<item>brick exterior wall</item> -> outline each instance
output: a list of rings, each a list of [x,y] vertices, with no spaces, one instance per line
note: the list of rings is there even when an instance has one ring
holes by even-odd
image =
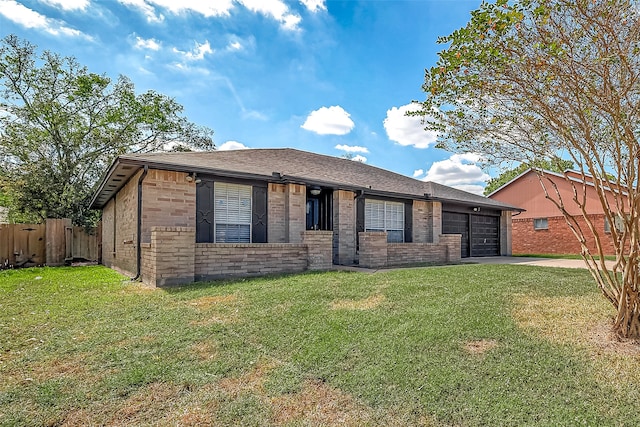
[[[229,244],[195,243],[195,229],[191,227],[153,227],[151,231],[151,242],[142,244],[142,255],[141,278],[144,283],[156,287],[163,287],[188,283],[198,280],[211,280],[232,277],[258,276],[268,274],[302,272],[308,270],[326,270],[332,268],[331,257],[332,232],[320,231],[302,232],[302,243],[292,244],[288,243],[262,244]]]
[[[287,242],[292,243],[301,243],[301,234],[306,228],[306,186],[298,184],[286,184],[286,207],[285,212],[287,235],[288,237]]]
[[[336,190],[333,194],[333,259],[333,263],[341,265],[352,265],[356,260],[356,233],[355,229],[356,219],[355,193],[343,190]]]
[[[103,210],[102,243],[103,241],[102,260],[103,264],[124,274],[131,276],[135,275],[137,267],[137,185],[139,177],[142,172],[138,172],[129,181],[107,204]]]
[[[268,204],[268,227],[267,225],[268,236],[267,241],[270,243],[287,243],[286,215],[286,185],[270,183],[268,186],[268,192],[267,196]]]
[[[502,211],[500,219],[500,256],[512,256],[512,212],[508,211]]]
[[[304,231],[302,234],[302,242],[307,248],[307,269],[312,270],[327,270],[331,269],[333,264],[332,259],[332,249],[333,231],[317,231]]]
[[[307,267],[307,247],[303,244],[274,243],[260,244],[230,244],[196,243],[195,248],[195,280],[210,280],[228,277],[236,277],[255,276],[287,272],[292,273],[305,271]]]
[[[367,268],[382,268],[388,266],[388,253],[387,232],[359,232],[359,266]]]
[[[534,230],[534,218],[525,218],[521,219],[516,216],[512,221],[513,254],[581,254],[581,246],[563,217],[548,217],[548,230]],[[604,232],[605,219],[603,214],[589,216],[603,243],[604,255],[615,255],[611,234]],[[587,237],[587,245],[591,253],[596,255],[595,240],[591,237]],[[590,234],[585,221],[580,217],[578,222],[586,234]]]
[[[187,173],[158,170],[149,170],[143,182],[141,262],[141,274],[145,282],[154,286],[166,286],[190,282],[197,279],[330,269],[333,264],[350,265],[359,262],[361,266],[379,267],[428,262],[436,263],[460,261],[460,235],[442,236],[442,203],[429,201],[413,201],[413,243],[387,245],[385,233],[361,233],[360,254],[356,254],[356,209],[355,192],[337,189],[333,193],[333,231],[306,231],[306,186],[298,184],[268,184],[268,244],[195,244],[196,184],[185,180]],[[103,250],[102,263],[128,275],[135,275],[137,266],[137,198],[139,170],[104,207],[102,233]],[[506,225],[510,217],[504,216],[501,220]],[[509,228],[503,225],[502,230],[507,234]]]
[[[169,227],[155,226],[151,228],[150,244],[144,244],[143,251],[142,281],[148,284],[159,287],[190,283],[194,281],[195,259],[194,255],[195,227]]]
[[[430,242],[434,243],[438,243],[439,239],[442,234],[442,203],[434,201],[435,202],[431,202],[431,222],[429,223],[429,227],[431,234],[431,238]]]
[[[440,234],[438,240],[440,244],[446,246],[446,251],[445,258],[445,262],[458,263],[461,261],[461,234]]]
[[[425,243],[432,242],[432,229],[429,224],[432,223],[433,211],[433,207],[431,202],[419,200],[414,200],[413,203],[412,222],[413,220],[412,226],[413,234],[412,239],[414,243]]]
[[[435,264],[453,262],[459,262],[461,258],[460,235],[439,235],[439,243],[387,243],[387,232],[360,232],[359,236],[360,242],[359,265],[368,268],[379,268],[424,263],[431,263]]]
[[[142,242],[150,242],[151,236],[151,229],[158,226],[179,227],[195,227],[196,203],[196,182],[187,182],[185,178],[188,174],[181,172],[176,172],[150,169],[143,182]]]

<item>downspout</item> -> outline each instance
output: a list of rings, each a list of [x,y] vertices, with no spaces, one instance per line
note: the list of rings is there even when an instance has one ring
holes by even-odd
[[[142,226],[142,185],[145,178],[148,172],[148,165],[144,165],[144,169],[138,181],[138,193],[137,216],[137,250],[136,259],[137,263],[136,272],[136,276],[131,279],[133,282],[139,279],[141,275],[141,248]]]

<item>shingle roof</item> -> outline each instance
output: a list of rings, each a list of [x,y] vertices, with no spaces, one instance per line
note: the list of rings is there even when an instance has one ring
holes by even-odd
[[[119,156],[112,166],[103,180],[92,202],[92,207],[100,209],[137,170],[145,165],[154,168],[219,175],[233,177],[240,177],[277,182],[282,180],[334,188],[363,191],[370,194],[378,193],[401,198],[433,199],[470,204],[506,210],[521,210],[513,206],[470,193],[432,182],[425,182],[356,161],[287,148],[277,149],[253,149],[226,151],[131,154]]]

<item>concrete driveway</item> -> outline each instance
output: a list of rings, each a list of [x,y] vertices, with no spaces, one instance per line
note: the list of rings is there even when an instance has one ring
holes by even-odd
[[[498,256],[496,257],[477,257],[465,258],[461,261],[464,263],[485,264],[506,264],[525,265],[549,267],[570,268],[586,268],[585,262],[581,259],[563,259],[545,258],[523,257]],[[614,261],[606,261],[608,266],[612,265]]]

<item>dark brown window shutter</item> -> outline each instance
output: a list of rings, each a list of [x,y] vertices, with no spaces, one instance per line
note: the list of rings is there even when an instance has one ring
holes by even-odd
[[[267,187],[253,186],[252,205],[253,203],[252,214],[252,243],[267,243]]]
[[[405,202],[404,208],[404,243],[412,243],[412,220],[413,204],[413,200]]]
[[[196,243],[210,243],[214,242],[214,182],[211,180],[202,180],[196,187]]]

